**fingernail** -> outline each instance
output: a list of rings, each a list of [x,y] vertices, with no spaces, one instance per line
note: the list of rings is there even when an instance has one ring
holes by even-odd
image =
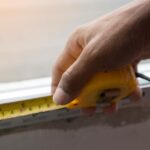
[[[69,103],[70,99],[69,95],[62,90],[61,88],[57,88],[53,97],[53,99],[56,104],[63,105]]]

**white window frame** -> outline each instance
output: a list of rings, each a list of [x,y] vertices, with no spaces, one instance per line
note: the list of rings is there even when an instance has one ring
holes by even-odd
[[[40,97],[50,96],[51,95],[50,90],[50,84],[51,80],[50,77],[46,77],[48,78],[44,78],[29,80],[17,82],[8,83],[4,83],[0,84],[0,104],[4,104],[9,103],[21,101],[25,100],[25,101]],[[4,129],[16,127],[24,125],[27,125],[41,122],[57,120],[61,119],[65,119],[80,116],[84,114],[79,109],[71,110],[63,109],[59,109],[61,110],[56,110],[48,112],[42,113],[37,114],[39,115],[31,115],[18,118],[14,118],[2,121],[0,121],[0,129]],[[121,109],[140,106],[141,107],[147,107],[150,103],[150,83],[143,81],[145,80],[139,79],[140,85],[144,93],[145,93],[143,97],[143,101],[138,103],[134,103],[132,102],[128,99],[123,100],[118,103],[118,108]],[[150,68],[149,70],[150,63],[141,63],[139,67],[140,72],[144,73],[146,75],[150,76]],[[97,113],[98,113],[102,112],[102,110],[98,105]]]

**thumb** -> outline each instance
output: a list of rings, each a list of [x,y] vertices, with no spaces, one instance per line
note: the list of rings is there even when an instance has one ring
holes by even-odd
[[[66,104],[70,102],[77,97],[80,93],[82,89],[92,77],[96,72],[96,69],[94,69],[95,67],[91,64],[94,64],[90,62],[89,63],[90,59],[88,59],[88,55],[86,56],[81,54],[77,60],[75,61],[73,65],[64,72],[62,76],[58,86],[54,94],[53,98],[55,103],[62,105]]]

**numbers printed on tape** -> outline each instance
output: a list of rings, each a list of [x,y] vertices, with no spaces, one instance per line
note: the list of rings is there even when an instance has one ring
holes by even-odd
[[[0,105],[0,120],[2,120],[16,117],[28,115],[37,113],[44,112],[57,109],[61,108],[63,106],[57,106],[57,105],[53,103],[52,98],[50,95],[49,97],[39,98],[27,101],[18,102],[5,104]]]

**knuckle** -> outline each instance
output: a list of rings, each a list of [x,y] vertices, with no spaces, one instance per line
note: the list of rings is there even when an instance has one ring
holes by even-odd
[[[85,27],[82,25],[83,26],[79,26],[75,29],[74,34],[76,35],[81,34],[84,30]]]
[[[79,45],[83,45],[83,41],[85,36],[84,36],[86,32],[85,33],[86,27],[85,25],[81,25],[83,26],[78,26],[71,35],[70,37],[70,41],[78,43]]]

